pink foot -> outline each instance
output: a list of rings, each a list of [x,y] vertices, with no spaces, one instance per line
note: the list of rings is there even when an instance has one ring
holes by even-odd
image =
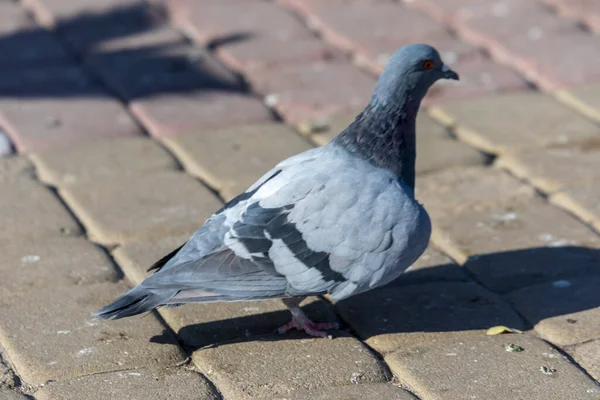
[[[283,334],[294,328],[305,332],[309,335],[316,337],[328,337],[326,330],[336,330],[340,328],[339,323],[316,323],[311,321],[307,318],[301,318],[293,317],[290,322],[278,328],[277,331],[279,334]]]

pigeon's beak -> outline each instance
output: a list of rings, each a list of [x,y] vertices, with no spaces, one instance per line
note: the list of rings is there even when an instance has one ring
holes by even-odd
[[[459,76],[456,72],[452,70],[445,64],[442,66],[443,78],[446,79],[459,80]]]

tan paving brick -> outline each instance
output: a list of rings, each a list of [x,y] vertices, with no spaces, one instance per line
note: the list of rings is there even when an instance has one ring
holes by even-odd
[[[535,324],[535,330],[543,337],[553,343],[562,346],[572,345],[595,339],[600,339],[600,300],[597,294],[597,289],[600,282],[600,276],[569,279],[564,279],[523,289],[509,294],[507,298],[514,306],[530,323]]]
[[[440,216],[444,216],[450,213],[473,209],[475,205],[493,204],[513,198],[530,198],[533,194],[533,190],[505,172],[495,168],[465,167],[461,168],[451,168],[421,177],[416,181],[416,198],[423,203],[428,212],[434,219]]]
[[[0,349],[0,389],[13,389],[20,384],[19,379],[16,375],[14,369],[12,365],[8,359],[6,352],[1,346]]]
[[[597,136],[600,132],[600,128],[571,109],[560,104],[550,97],[533,92],[521,92],[523,93],[506,94],[477,100],[451,103],[439,106],[439,110],[448,115],[458,124],[455,128],[456,134],[464,141],[476,147],[495,153],[501,153],[511,150],[555,144],[562,144],[581,141]]]
[[[422,256],[391,284],[395,286],[402,285],[402,286],[422,283],[434,281],[463,281],[468,280],[468,275],[466,270],[455,263],[447,256],[434,249],[430,246],[426,250]]]
[[[600,233],[600,202],[597,201],[600,197],[600,177],[596,178],[576,183],[568,183],[562,187],[562,191],[556,193],[550,197],[550,202],[572,213],[584,222],[591,224]]]
[[[27,397],[23,394],[17,391],[5,389],[0,389],[0,400],[27,400],[31,397]]]
[[[596,137],[578,142],[573,142],[566,145],[550,145],[545,150],[531,149],[500,157],[497,161],[497,165],[508,170],[520,178],[527,180],[538,189],[546,193],[551,193],[561,189],[565,186],[595,178],[600,179],[600,135]]]
[[[184,400],[216,400],[220,398],[207,380],[201,375],[194,371],[177,368],[178,369],[155,370],[132,370],[87,376],[59,382],[53,382],[46,385],[40,390],[36,392],[36,399],[41,400],[66,400],[73,399],[76,392],[78,398],[89,400],[122,399],[157,400],[169,398],[174,398]]]
[[[51,191],[29,177],[22,177],[2,184],[2,201],[0,201],[0,224],[3,228],[0,232],[0,243],[38,240],[42,238],[64,236],[75,236],[81,234],[80,228],[67,210],[54,195]]]
[[[160,309],[160,313],[185,345],[190,348],[195,348],[252,335],[269,333],[289,321],[291,315],[280,300],[263,301],[204,304],[192,304],[180,307]],[[113,255],[132,282],[139,283],[147,274],[146,269],[163,256],[187,241],[188,236],[174,236],[162,238],[156,241],[134,242],[128,243],[114,250]],[[309,317],[320,322],[335,322],[336,318],[331,307],[323,301],[315,297],[307,299],[302,305]]]
[[[164,139],[166,143],[178,157],[188,171],[206,181],[220,192],[225,199],[229,200],[245,190],[257,179],[276,165],[279,161],[311,148],[309,144],[295,132],[283,124],[270,123],[272,124],[248,125],[242,127],[196,133],[188,135],[180,135],[172,138]]]
[[[190,233],[197,229],[221,204],[213,194],[194,179],[180,172],[168,171],[159,171],[149,174],[140,175],[127,174],[99,179],[93,179],[64,187],[60,190],[66,201],[87,227],[89,236],[94,240],[107,244],[114,244],[130,241],[136,238],[154,238],[168,234]]]
[[[600,340],[596,340],[578,346],[569,351],[575,361],[579,364],[596,380],[600,380]]]
[[[219,91],[202,90],[194,93],[182,94],[165,94],[137,100],[131,103],[131,110],[154,137],[166,137],[178,134],[196,132],[200,129],[214,129],[251,124],[264,123],[273,119],[271,112],[256,98],[248,94]]]
[[[423,344],[448,340],[458,334],[472,336],[483,335],[483,330],[496,325],[504,325],[518,329],[523,327],[522,321],[503,299],[475,283],[467,282],[434,282],[422,285],[404,286],[400,291],[397,287],[391,286],[355,296],[337,303],[336,307],[342,317],[367,344],[379,352],[384,353]]]
[[[364,384],[336,387],[310,392],[304,392],[273,398],[279,400],[304,400],[308,399],[315,400],[362,400],[369,399],[402,400],[416,400],[416,398],[409,392],[391,384],[387,383],[385,384]]]
[[[91,314],[127,290],[125,284],[104,283],[92,285],[51,288],[16,294],[0,299],[0,339],[21,377],[28,383],[35,385],[51,380],[62,380],[84,375],[127,369],[174,365],[186,359],[184,354],[159,321],[153,315],[115,321],[94,320]],[[162,343],[149,342],[150,337],[163,333]]]
[[[584,225],[563,211],[546,203],[539,199],[533,198],[528,200],[510,201],[461,211],[437,218],[434,223],[443,233],[443,245],[456,249],[464,260],[469,259],[465,265],[483,284],[494,291],[505,292],[536,283],[568,277],[600,272],[597,267],[600,238]]]
[[[571,107],[597,122],[600,122],[600,97],[599,93],[600,89],[600,84],[592,84],[578,87],[567,90],[559,91],[555,94],[558,100]]]
[[[99,139],[136,136],[142,134],[139,128],[119,102],[90,80],[83,69],[75,65],[52,65],[43,67],[18,69],[3,73],[0,77],[0,88],[5,95],[0,100],[0,119],[4,129],[11,138],[18,151],[31,151],[66,146],[93,139]]]
[[[130,138],[111,139],[91,142],[66,148],[57,149],[31,154],[31,158],[36,162],[39,179],[54,186],[61,186],[66,184],[75,183],[81,180],[88,181],[94,178],[124,174],[135,174],[161,170],[176,169],[177,165],[174,159],[159,145],[147,138],[142,137]]]
[[[0,157],[0,182],[4,183],[5,182],[12,179],[26,177],[33,178],[35,174],[34,168],[27,158],[20,156],[9,156],[5,157]]]
[[[420,113],[417,119],[417,153],[416,174],[428,173],[450,167],[476,165],[485,163],[485,157],[482,153],[450,137],[445,128],[430,118],[424,113]],[[350,116],[333,117],[320,122],[299,124],[298,129],[305,134],[312,141],[318,145],[325,145],[354,120],[354,115]],[[309,132],[312,127],[316,132]]]
[[[27,243],[15,243],[2,246],[2,259],[0,259],[0,274],[3,278],[0,288],[0,297],[21,292],[28,292],[45,288],[52,288],[65,286],[82,285],[111,281],[115,282],[119,279],[119,275],[109,257],[98,247],[82,238],[55,238],[46,240]]]
[[[250,341],[227,344],[222,344],[218,347],[198,350],[193,355],[195,363],[220,390],[225,398],[238,399],[270,399],[277,396],[281,397],[291,395],[298,391],[318,390],[335,386],[350,385],[355,382],[360,383],[381,383],[387,381],[387,377],[378,360],[358,341],[351,337],[339,336],[332,340],[324,339],[307,339],[303,336],[291,334],[282,339],[278,336],[268,336]]]
[[[452,342],[439,342],[402,350],[388,355],[385,359],[393,372],[422,398],[434,400],[497,399],[541,399],[574,400],[597,399],[600,394],[600,387],[576,367],[570,363],[548,344],[530,334],[487,336],[483,334],[476,337],[456,337]],[[506,344],[514,344],[523,348],[523,352],[510,352],[505,350]]]

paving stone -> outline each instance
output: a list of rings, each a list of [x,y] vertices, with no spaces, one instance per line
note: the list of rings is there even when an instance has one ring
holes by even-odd
[[[26,1],[26,6],[34,8],[34,11],[42,11],[51,15],[58,20],[63,20],[76,19],[84,14],[91,18],[106,15],[111,16],[112,12],[119,12],[119,6],[126,6],[124,10],[135,5],[141,6],[140,0],[50,0],[46,0],[42,3],[38,3]],[[33,7],[35,5],[38,7]]]
[[[0,201],[0,224],[3,228],[0,232],[0,243],[5,245],[12,242],[36,241],[43,238],[65,236],[76,236],[81,234],[81,230],[78,224],[71,216],[67,210],[49,190],[30,178],[25,177],[2,183],[2,201]]]
[[[63,187],[60,191],[66,201],[87,227],[89,237],[101,243],[108,244],[122,243],[139,238],[149,239],[171,234],[188,232],[199,227],[221,204],[213,194],[194,179],[180,172],[170,171],[158,171],[150,174],[140,175],[125,174],[118,176],[92,179]]]
[[[546,193],[551,193],[564,189],[568,186],[577,185],[596,178],[600,178],[600,134],[598,137],[571,143],[550,145],[542,151],[531,149],[508,155],[499,159],[497,164],[509,170],[515,175],[530,182],[537,188]]]
[[[238,92],[244,90],[244,86],[238,76],[228,70],[204,49],[196,48],[180,39],[145,51],[143,47],[129,50],[109,51],[98,51],[87,57],[86,62],[93,66],[108,84],[123,97],[130,100],[144,98],[167,93],[171,94],[210,91]]]
[[[593,0],[546,0],[546,2],[552,5],[556,8],[560,15],[569,18],[583,20],[586,25],[593,31],[600,32],[600,5]]]
[[[357,340],[351,337],[339,336],[332,340],[324,339],[305,339],[305,336],[291,334],[282,339],[278,336],[267,336],[256,340],[221,345],[217,347],[198,350],[193,355],[195,363],[220,390],[225,398],[246,399],[259,399],[288,396],[297,392],[321,389],[358,383],[381,383],[387,381],[387,377],[378,360]]]
[[[417,179],[416,188],[416,198],[423,203],[429,214],[434,218],[445,216],[454,212],[459,212],[463,210],[470,210],[474,205],[493,204],[513,198],[530,198],[534,195],[532,189],[528,187],[501,170],[494,168],[467,167],[450,168],[432,174],[428,174]]]
[[[502,292],[537,283],[572,276],[578,276],[592,272],[598,273],[597,261],[600,238],[585,226],[561,210],[536,199],[529,199],[482,206],[474,206],[457,213],[452,213],[434,220],[435,225],[445,234],[444,239],[467,261],[465,265],[482,283],[492,290]]]
[[[550,197],[550,202],[553,204],[563,208],[572,213],[584,222],[590,224],[600,233],[600,204],[597,202],[600,197],[600,178],[595,178],[586,181],[572,184],[567,184],[563,187],[563,191],[556,193]]]
[[[54,238],[42,241],[40,240],[26,244],[22,243],[7,244],[3,246],[3,256],[0,262],[0,273],[3,277],[3,284],[0,288],[0,297],[22,292],[28,292],[45,288],[91,284],[109,281],[116,282],[120,277],[113,264],[106,254],[96,246],[82,238]]]
[[[20,385],[20,380],[16,375],[12,366],[10,362],[7,358],[5,350],[0,346],[0,390],[5,389],[13,389]]]
[[[494,153],[501,153],[512,150],[555,144],[564,144],[575,143],[595,137],[600,133],[600,128],[569,108],[563,106],[550,97],[533,92],[525,92],[503,95],[472,101],[458,102],[438,107],[458,124],[455,129],[456,133],[462,140],[475,146]]]
[[[20,156],[12,156],[0,157],[0,182],[5,182],[10,180],[17,179],[25,177],[34,178],[35,173],[33,165],[29,161],[26,157]]]
[[[203,131],[193,134],[178,136],[164,140],[182,163],[186,170],[202,179],[218,190],[225,199],[229,200],[245,190],[261,176],[282,160],[311,148],[309,144],[296,133],[284,124],[270,123],[271,124],[249,125],[241,127],[219,130]]]
[[[24,381],[36,385],[51,380],[62,380],[84,375],[128,369],[175,365],[185,360],[185,355],[177,345],[173,337],[163,331],[164,327],[154,316],[113,321],[94,320],[90,315],[128,289],[124,284],[104,283],[84,286],[58,287],[15,294],[1,299],[0,318],[3,322],[0,331],[3,344]],[[152,343],[147,340],[163,332],[163,343]]]
[[[440,30],[441,26],[430,18],[420,13],[399,6],[387,1],[334,1],[322,2],[317,0],[305,1],[292,0],[283,2],[305,15],[310,26],[319,31],[324,38],[339,47],[350,52],[362,51],[371,46],[380,47],[394,44],[396,48],[436,31]]]
[[[591,83],[596,83],[600,81],[600,56],[595,51],[600,44],[600,37],[588,33],[577,27],[571,29],[554,32],[549,32],[543,36],[524,37],[516,36],[503,44],[510,53],[512,58],[521,60],[521,66],[515,62],[515,66],[521,68],[522,73],[531,75],[533,69],[533,79],[542,87],[547,90],[554,90],[566,87]],[[578,61],[585,58],[585,64]]]
[[[559,99],[564,102],[569,106],[584,114],[589,118],[592,118],[596,123],[600,123],[600,95],[598,94],[600,90],[600,84],[588,84],[590,85],[580,86],[570,89],[566,92],[558,93]]]
[[[571,350],[570,353],[578,364],[580,364],[586,371],[589,374],[596,380],[600,380],[600,340],[596,340],[591,342],[580,345]]]
[[[559,18],[549,10],[541,5],[533,2],[512,0],[499,2],[485,1],[458,14],[460,24],[469,31],[468,39],[473,42],[490,45],[494,41],[501,42],[510,38],[527,36],[531,38],[542,36],[551,32],[558,32],[574,28],[574,22],[566,19]]]
[[[81,398],[92,400],[101,400],[109,398],[120,399],[155,400],[169,398],[175,398],[185,400],[216,400],[220,398],[210,384],[202,375],[190,370],[180,368],[176,369],[156,370],[130,370],[82,377],[60,382],[52,382],[46,385],[40,390],[36,392],[36,399],[41,400],[65,400],[72,399],[75,392]]]
[[[249,36],[247,38],[218,46],[215,51],[221,60],[230,68],[235,71],[244,72],[256,70],[271,70],[280,68],[286,65],[297,65],[322,61],[340,61],[344,59],[343,53],[332,46],[316,38],[307,38],[297,39],[285,37],[279,38]]]
[[[111,0],[95,2],[87,1],[78,3],[70,1],[64,3],[68,6],[63,10],[57,9],[65,6],[52,0],[51,23],[64,39],[77,51],[81,53],[86,53],[106,42],[118,38],[128,38],[151,31],[165,25],[165,12],[158,3],[152,4],[137,0],[115,1]],[[64,14],[72,14],[68,16]]]
[[[176,134],[195,132],[201,129],[213,129],[251,124],[262,123],[273,120],[272,115],[262,103],[250,95],[212,91],[213,92],[203,91],[198,93],[163,95],[159,95],[134,101],[131,105],[131,109],[153,136],[159,137],[172,136]]]
[[[260,334],[270,333],[278,327],[288,322],[292,316],[280,300],[264,301],[203,304],[192,304],[182,307],[161,309],[160,313],[165,319],[187,348],[194,349],[222,342]],[[116,249],[113,254],[119,264],[133,283],[138,283],[145,278],[149,266],[185,242],[189,236],[170,236],[154,241],[128,243]],[[303,302],[303,308],[314,321],[335,322],[336,318],[331,307],[323,301],[313,297]]]
[[[148,138],[143,137],[123,138],[88,142],[66,148],[54,149],[31,154],[31,158],[37,163],[39,179],[54,186],[61,186],[102,177],[108,177],[126,173],[131,174],[140,174],[163,170],[173,170],[177,168],[177,163],[163,148]]]
[[[503,325],[518,329],[524,328],[521,318],[499,296],[472,282],[434,282],[422,285],[404,286],[400,290],[393,285],[354,296],[337,303],[336,307],[342,317],[366,343],[380,353],[387,353],[399,349],[448,340],[457,335],[479,336],[484,334],[483,330],[496,325]]]
[[[49,66],[42,68],[23,69],[4,73],[0,79],[0,89],[4,95],[0,102],[0,123],[11,138],[19,151],[29,151],[69,145],[86,140],[139,135],[141,131],[120,103],[109,97],[107,93],[90,81],[80,68],[72,66]]]
[[[265,102],[283,116],[286,121],[293,124],[328,117],[334,115],[345,115],[361,111],[368,102],[375,83],[372,78],[350,64],[320,63],[315,63],[308,65],[304,65],[284,67],[275,71],[253,71],[248,73],[248,77],[255,90],[266,96]]]
[[[19,392],[11,390],[4,389],[0,389],[0,399],[3,400],[26,400],[31,398],[32,397],[27,397],[23,394]]]
[[[285,395],[273,399],[288,400],[304,400],[308,399],[317,400],[352,400],[375,399],[398,400],[416,400],[416,398],[409,392],[391,384],[361,384],[359,385],[344,386],[325,389],[318,391],[297,393],[290,396]]]
[[[270,2],[226,2],[198,3],[188,3],[175,10],[172,15],[177,23],[190,33],[198,43],[203,44],[213,41],[222,41],[233,40],[244,41],[246,35],[250,37],[291,38],[289,39],[308,38],[313,34],[297,20],[292,14]],[[243,15],[243,18],[231,18],[231,15]]]
[[[413,264],[399,277],[390,284],[395,287],[441,281],[465,281],[469,279],[467,271],[455,263],[447,256],[434,249],[430,246],[426,250],[422,256]]]
[[[415,390],[416,394],[422,398],[436,400],[440,399],[449,400],[470,398],[485,399],[497,398],[510,399],[598,399],[600,387],[549,345],[532,335],[509,335],[485,336],[482,332],[479,336],[466,338],[458,336],[451,342],[438,342],[408,349],[404,349],[386,356],[386,361],[392,370],[401,380]],[[511,343],[525,348],[523,352],[510,352],[505,350],[505,346]]]
[[[600,277],[594,276],[559,280],[522,289],[509,294],[507,298],[514,306],[530,323],[535,324],[535,330],[544,338],[557,345],[568,346],[600,338],[600,301],[597,295],[597,286],[600,282]]]

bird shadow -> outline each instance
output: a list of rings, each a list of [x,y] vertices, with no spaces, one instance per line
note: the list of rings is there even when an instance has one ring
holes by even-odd
[[[342,322],[342,332],[332,332],[334,337],[353,334],[365,340],[377,335],[469,331],[486,329],[499,324],[526,331],[543,319],[563,316],[575,325],[577,320],[567,315],[599,307],[600,299],[595,290],[600,282],[600,250],[574,246],[563,247],[543,247],[478,255],[470,258],[463,267],[454,264],[436,265],[409,271],[386,286],[332,304],[322,300],[310,302],[302,308],[312,320],[325,322],[338,321]],[[295,340],[308,338],[304,333],[277,335],[274,330],[289,320],[291,314],[286,310],[259,313],[260,302],[243,303],[195,305],[166,310],[166,319],[204,322],[184,325],[174,332],[188,352],[233,342]],[[156,343],[172,343],[171,333],[166,331],[150,340]],[[221,319],[219,315],[231,315],[232,308],[236,317]],[[256,312],[251,315],[243,315],[247,310]],[[231,304],[239,304],[236,310]]]
[[[140,2],[114,7],[102,12],[84,12],[57,20],[52,32],[42,27],[26,22],[23,28],[0,36],[0,52],[11,55],[0,60],[0,70],[4,74],[0,80],[0,98],[23,99],[87,97],[111,97],[105,89],[129,102],[163,94],[212,92],[219,91],[251,95],[248,85],[240,75],[225,68],[212,54],[217,47],[251,39],[252,32],[233,32],[228,36],[216,38],[205,47],[194,46],[177,32],[168,26],[168,11],[164,6]]]

